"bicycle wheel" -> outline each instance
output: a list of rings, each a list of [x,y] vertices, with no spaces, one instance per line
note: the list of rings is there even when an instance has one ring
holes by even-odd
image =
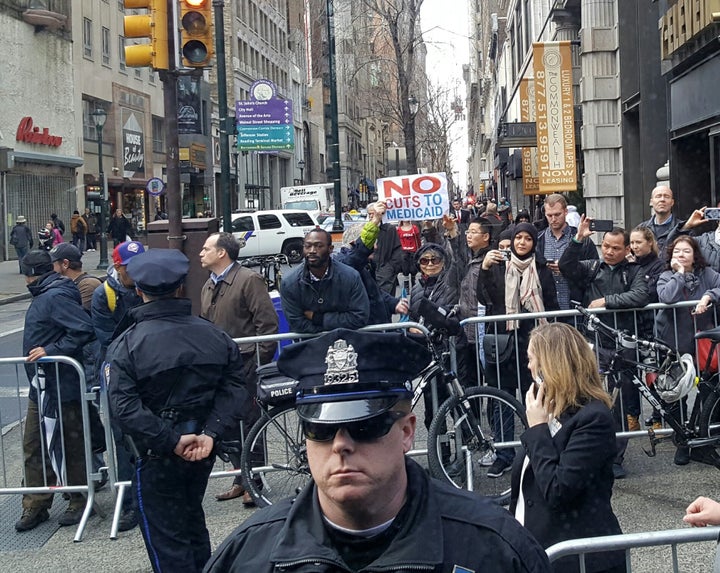
[[[311,479],[306,453],[305,442],[296,411],[293,404],[283,406],[279,406],[263,414],[250,431],[243,444],[241,460],[241,468],[246,490],[251,494],[258,507],[270,505],[286,497],[294,496]]]
[[[500,504],[508,504],[510,495],[510,468],[515,455],[522,455],[519,436],[527,427],[524,409],[520,402],[505,391],[489,387],[467,388],[464,397],[452,396],[442,404],[434,417],[428,433],[428,459],[431,475],[461,489],[466,489],[488,497]],[[489,469],[497,470],[500,464],[495,462],[504,462],[497,477],[488,477]],[[504,443],[518,441],[517,446],[505,446]]]
[[[706,395],[702,400],[699,426],[700,438],[715,438],[720,440],[720,395],[713,391]],[[720,456],[718,456],[718,448],[717,444],[711,444],[702,447],[703,451],[701,453],[710,460],[715,465],[720,463]],[[696,400],[701,398],[698,394]]]

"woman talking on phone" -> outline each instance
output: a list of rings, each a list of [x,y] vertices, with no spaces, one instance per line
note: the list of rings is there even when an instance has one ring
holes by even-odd
[[[619,534],[621,530],[611,505],[613,481],[613,462],[616,452],[615,427],[610,409],[612,400],[602,385],[595,356],[585,338],[573,327],[559,322],[538,325],[531,333],[528,350],[528,367],[535,382],[526,393],[525,399],[528,428],[520,437],[526,456],[515,460],[512,477],[511,510],[522,524],[529,529],[544,548],[569,539]],[[626,572],[624,551],[586,555],[586,572],[591,573],[622,573]],[[553,562],[554,572],[573,573],[580,571],[578,558],[574,556]]]

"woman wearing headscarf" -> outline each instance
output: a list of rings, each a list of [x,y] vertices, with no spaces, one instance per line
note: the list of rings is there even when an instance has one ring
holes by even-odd
[[[508,314],[531,313],[559,310],[554,279],[550,270],[536,260],[535,251],[537,240],[537,230],[531,223],[520,223],[512,231],[510,251],[492,250],[485,255],[477,282],[477,297],[479,302],[485,306],[487,316]],[[534,320],[510,320],[499,322],[494,322],[486,324],[486,337],[501,334],[514,333],[513,352],[504,363],[486,364],[486,379],[488,385],[499,387],[516,396],[519,384],[520,396],[524,395],[532,382],[527,367],[527,350],[530,331],[536,325]],[[511,468],[514,453],[513,449],[499,449],[496,459],[483,460],[483,464],[490,465],[487,477],[499,477]],[[507,430],[503,429],[503,442],[508,440]],[[499,426],[495,433],[502,433]]]
[[[613,466],[616,450],[614,420],[610,410],[611,399],[602,384],[596,359],[585,338],[574,327],[558,322],[539,325],[530,334],[527,367],[536,383],[526,394],[525,399],[528,428],[519,436],[526,456],[517,460],[513,467],[510,511],[536,538],[544,548],[571,539],[621,534],[621,529],[612,508]],[[585,569],[588,573],[622,573],[626,572],[624,551],[586,554]],[[557,573],[579,573],[579,558],[572,556],[553,562],[553,570]]]

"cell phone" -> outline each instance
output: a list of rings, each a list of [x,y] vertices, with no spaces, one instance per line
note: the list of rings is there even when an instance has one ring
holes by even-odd
[[[704,218],[708,220],[720,220],[720,208],[707,208],[704,212]]]
[[[501,251],[506,261],[510,261],[511,257],[511,250],[509,249],[503,249]]]
[[[613,220],[606,220],[594,219],[590,221],[589,226],[590,231],[599,232],[609,232],[614,228],[614,224]]]

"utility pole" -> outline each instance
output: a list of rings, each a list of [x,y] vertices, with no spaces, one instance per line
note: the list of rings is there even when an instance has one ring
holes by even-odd
[[[160,72],[160,78],[163,84],[163,92],[165,116],[166,146],[166,180],[166,200],[168,219],[168,247],[182,251],[184,240],[182,226],[182,203],[180,185],[179,151],[177,97],[177,83],[178,77],[175,57],[169,57],[169,70]],[[168,54],[172,55],[176,54],[176,23],[174,17],[167,18]],[[175,0],[167,0],[167,14],[175,14]]]
[[[220,189],[222,197],[223,215],[223,231],[228,232],[232,231],[230,184],[230,165],[229,136],[234,133],[234,129],[230,129],[233,118],[228,116],[226,67],[225,57],[224,18],[224,0],[213,0],[215,27],[216,61],[217,68],[219,123],[220,169]]]
[[[337,96],[335,50],[334,19],[334,0],[326,0],[328,47],[328,61],[330,88],[331,141],[330,146],[331,171],[334,187],[335,216],[332,232],[342,232],[344,228],[342,217],[340,170],[339,135],[338,103]]]

